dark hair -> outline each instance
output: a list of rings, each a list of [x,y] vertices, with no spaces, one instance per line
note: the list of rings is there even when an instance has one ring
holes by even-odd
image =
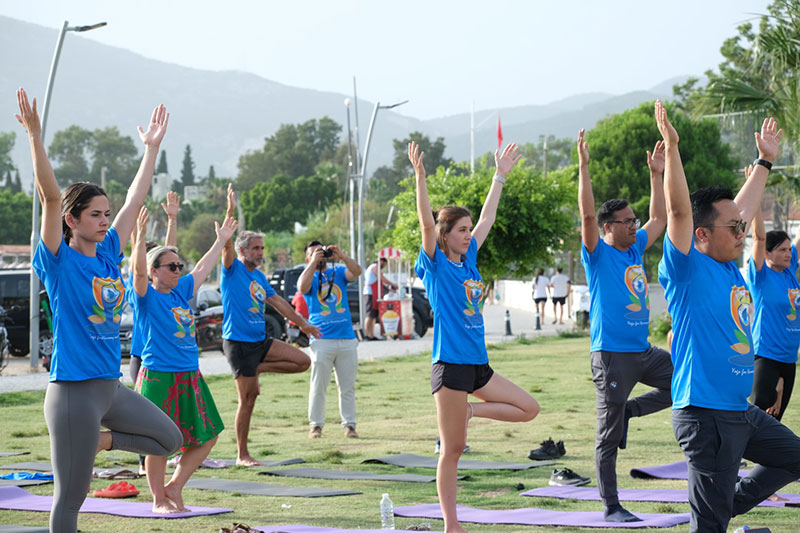
[[[732,190],[726,187],[707,187],[696,190],[690,197],[691,199],[693,222],[695,231],[698,227],[710,226],[718,216],[719,214],[713,204],[721,200],[733,200],[734,196]]]
[[[388,262],[387,258],[381,256],[379,260],[381,264],[387,264]]]
[[[625,208],[629,205],[628,201],[623,199],[610,199],[603,203],[597,211],[597,221],[600,229],[603,229],[605,224],[614,219],[614,215],[616,212]]]
[[[766,233],[766,251],[771,252],[777,247],[787,240],[791,240],[789,236],[786,231],[780,230],[773,230]]]
[[[309,248],[316,246],[322,246],[322,244],[320,241],[316,240],[313,240],[307,244],[304,249],[304,252],[307,252]]]
[[[559,266],[556,267],[556,271],[559,273],[561,273],[563,271],[563,267],[559,265]]]
[[[444,239],[444,236],[451,231],[459,219],[466,217],[472,218],[471,212],[464,206],[444,206],[433,212],[433,216],[436,223],[436,236],[439,247],[446,255],[447,249]]]
[[[65,241],[68,245],[72,237],[72,231],[67,224],[65,220],[66,215],[69,214],[74,218],[79,219],[82,212],[87,209],[92,199],[97,196],[107,196],[104,190],[97,185],[89,182],[79,182],[71,185],[63,192],[61,204],[62,206],[62,229]]]
[[[544,269],[539,269],[538,274],[537,272],[537,277],[539,276],[543,276],[545,272]]]

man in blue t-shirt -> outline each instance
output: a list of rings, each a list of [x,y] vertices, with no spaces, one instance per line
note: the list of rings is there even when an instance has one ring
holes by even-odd
[[[778,421],[747,401],[752,389],[754,366],[753,340],[751,330],[753,308],[752,299],[736,263],[741,254],[747,228],[760,204],[769,171],[777,154],[781,133],[773,119],[765,120],[756,140],[759,155],[751,175],[736,197],[726,188],[701,188],[690,196],[678,148],[679,137],[660,101],[655,106],[656,120],[666,146],[665,186],[668,220],[663,257],[659,267],[659,281],[664,287],[673,321],[672,356],[675,368],[672,384],[674,434],[687,459],[692,532],[725,532],[731,517],[745,513],[788,483],[800,478],[800,439]],[[737,480],[741,458],[757,463],[748,476]]]
[[[651,189],[649,220],[640,230],[641,223],[625,200],[614,199],[606,201],[596,213],[588,168],[589,152],[581,129],[578,140],[579,170],[579,202],[582,240],[581,259],[585,269],[590,295],[591,368],[596,391],[596,409],[597,419],[595,457],[598,488],[605,507],[604,518],[611,522],[632,522],[641,520],[622,507],[618,498],[616,476],[617,449],[626,447],[628,422],[631,417],[644,416],[669,407],[671,401],[669,388],[673,370],[669,353],[648,342],[650,306],[647,281],[642,258],[644,251],[656,241],[664,231],[666,220],[662,176],[664,165],[664,148],[661,142],[656,143],[653,153],[647,152]],[[627,399],[635,385],[639,382],[655,387],[650,391],[633,399]]]
[[[309,322],[321,330],[322,338],[315,334],[312,338],[309,346],[312,353],[311,364],[311,378],[309,398],[309,438],[321,438],[325,419],[326,393],[332,369],[335,373],[339,396],[339,407],[346,438],[357,438],[356,425],[355,384],[358,361],[357,347],[358,343],[353,330],[347,295],[347,283],[357,280],[363,270],[355,260],[347,256],[335,245],[323,247],[321,242],[315,240],[309,243],[305,248],[307,265],[298,279],[297,288],[304,296],[309,311]],[[343,265],[328,266],[328,260],[342,262]]]
[[[264,311],[265,302],[269,302],[280,314],[294,322],[307,334],[319,334],[319,330],[297,314],[291,305],[273,290],[266,277],[259,269],[263,261],[264,243],[262,234],[250,231],[243,231],[238,234],[235,246],[232,239],[227,242],[222,253],[223,269],[221,279],[221,287],[223,311],[223,351],[231,367],[238,394],[238,404],[234,425],[237,442],[237,465],[256,466],[261,464],[249,454],[247,442],[252,414],[256,399],[260,393],[258,377],[262,372],[289,373],[305,372],[311,363],[309,357],[297,348],[281,341],[267,336]],[[235,194],[229,184],[227,216],[235,217]]]

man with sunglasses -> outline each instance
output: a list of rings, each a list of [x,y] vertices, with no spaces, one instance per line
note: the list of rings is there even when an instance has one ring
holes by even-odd
[[[307,245],[305,250],[307,266],[298,279],[297,288],[304,296],[309,312],[309,322],[322,332],[322,336],[316,334],[310,337],[311,363],[311,378],[309,398],[309,438],[320,438],[325,421],[326,392],[330,380],[331,370],[335,371],[339,397],[339,407],[346,438],[357,438],[356,427],[355,383],[358,363],[357,349],[358,343],[353,330],[347,295],[347,284],[357,280],[363,269],[355,260],[345,255],[335,244],[324,247],[321,242],[314,240]],[[328,260],[340,262],[344,265],[328,266]]]
[[[304,352],[282,341],[267,336],[264,311],[265,302],[269,302],[280,314],[297,324],[300,329],[308,335],[319,334],[319,330],[306,322],[288,302],[274,291],[260,268],[263,262],[264,244],[263,234],[250,231],[243,231],[238,234],[235,245],[232,238],[227,242],[222,253],[223,268],[221,278],[221,287],[223,311],[223,350],[231,367],[238,394],[238,404],[234,425],[237,442],[237,465],[257,466],[261,464],[248,453],[248,438],[251,418],[256,399],[260,393],[258,376],[263,372],[286,373],[300,373],[308,369],[311,360]],[[227,216],[235,217],[235,193],[229,184],[227,200]]]
[[[608,522],[632,522],[641,520],[620,505],[617,492],[616,469],[617,449],[625,449],[629,419],[654,413],[671,405],[670,384],[673,369],[669,353],[649,343],[649,300],[647,280],[642,259],[645,250],[657,240],[665,229],[666,221],[662,175],[664,168],[664,145],[659,140],[652,154],[647,151],[651,187],[649,220],[643,227],[626,200],[614,199],[606,201],[596,213],[588,168],[589,152],[581,129],[578,140],[579,172],[579,202],[582,243],[581,257],[590,291],[591,368],[596,391],[596,411],[597,417],[595,458],[598,488],[605,507],[604,516]],[[635,385],[641,382],[655,388],[636,398],[627,399]]]
[[[785,485],[800,478],[800,438],[774,418],[747,401],[753,386],[754,356],[751,323],[753,312],[752,298],[735,260],[741,255],[747,225],[753,218],[760,204],[770,168],[777,155],[781,134],[774,119],[765,119],[755,137],[758,153],[752,173],[736,196],[728,188],[706,188],[695,191],[690,197],[678,147],[679,137],[660,101],[655,106],[656,122],[666,145],[665,187],[668,219],[663,258],[659,266],[659,281],[663,285],[673,319],[674,336],[672,353],[675,369],[672,385],[673,404],[672,421],[674,434],[687,459],[689,475],[688,484],[692,532],[725,532],[732,516],[745,513]],[[741,458],[757,463],[746,477],[738,478]]]

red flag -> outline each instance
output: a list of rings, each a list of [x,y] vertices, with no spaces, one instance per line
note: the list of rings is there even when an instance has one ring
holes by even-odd
[[[502,133],[500,116],[498,114],[497,128],[498,148],[498,149],[501,148],[502,144],[503,137]]]

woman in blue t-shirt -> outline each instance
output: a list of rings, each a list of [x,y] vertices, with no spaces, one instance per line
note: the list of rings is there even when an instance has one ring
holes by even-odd
[[[34,251],[33,268],[44,284],[52,304],[54,346],[48,387],[44,403],[44,413],[49,432],[55,485],[50,520],[50,530],[56,532],[77,532],[77,517],[91,481],[95,455],[102,450],[117,449],[145,454],[168,455],[180,448],[180,432],[166,415],[121,383],[119,325],[124,293],[118,265],[120,255],[134,226],[138,209],[145,199],[151,182],[160,143],[167,129],[168,115],[163,105],[156,108],[146,131],[139,127],[140,137],[145,147],[143,160],[129,190],[125,203],[110,228],[109,200],[102,188],[87,182],[73,184],[61,193],[41,139],[41,128],[35,98],[31,107],[24,89],[16,91],[20,113],[16,117],[27,131],[33,159],[36,189],[42,204],[41,240]],[[101,433],[101,426],[110,430]]]
[[[800,231],[793,244],[785,231],[777,230],[765,232],[763,216],[759,208],[753,222],[753,253],[749,261],[747,280],[753,299],[755,309],[752,328],[755,356],[753,389],[751,400],[754,405],[781,420],[791,396],[795,379],[798,348],[800,344],[800,318],[797,311],[800,306],[800,284],[795,274],[798,267],[797,247]],[[750,174],[752,167],[747,167],[746,176]]]
[[[519,387],[493,371],[489,365],[485,343],[482,311],[485,293],[482,279],[477,268],[477,253],[492,227],[506,176],[521,157],[515,143],[508,146],[501,152],[495,151],[496,171],[477,224],[473,229],[471,212],[462,206],[444,206],[434,213],[430,205],[423,162],[424,154],[413,141],[408,147],[408,155],[416,174],[417,208],[422,237],[422,246],[414,268],[424,284],[434,313],[434,323],[431,386],[437,409],[437,420],[441,443],[441,450],[437,470],[437,490],[447,533],[464,531],[458,523],[456,512],[457,465],[466,443],[467,423],[472,416],[512,422],[530,421],[539,413],[539,406],[535,399]],[[472,394],[481,401],[468,403],[468,394]]]
[[[224,426],[209,389],[199,369],[199,353],[195,335],[194,314],[188,302],[217,265],[224,245],[232,237],[237,224],[233,218],[227,217],[222,226],[215,222],[216,240],[189,275],[181,277],[183,266],[174,247],[159,246],[146,253],[145,239],[148,216],[146,208],[142,207],[137,222],[137,234],[131,260],[135,295],[133,307],[140,321],[144,342],[142,353],[142,366],[136,382],[136,390],[162,409],[180,429],[183,439],[183,454],[169,482],[164,484],[167,457],[152,455],[146,456],[145,467],[149,487],[153,495],[153,513],[189,512],[182,501],[182,490],[193,473],[207,457]]]

